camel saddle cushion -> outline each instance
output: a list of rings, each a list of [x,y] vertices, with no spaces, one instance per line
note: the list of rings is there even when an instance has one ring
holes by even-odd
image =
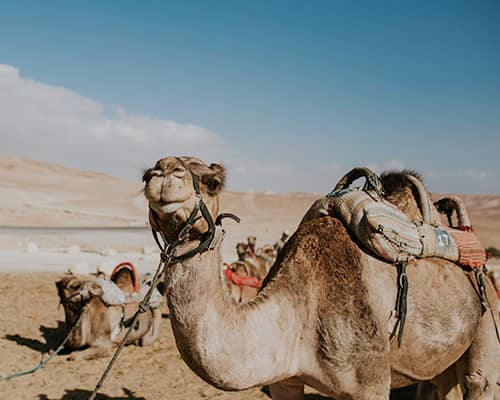
[[[328,213],[332,216],[340,219],[365,247],[379,257],[392,263],[406,260],[412,256],[418,256],[423,252],[423,247],[417,227],[399,208],[382,199],[377,199],[366,191],[358,189],[344,189],[333,191],[326,196],[328,200]]]
[[[486,260],[486,255],[484,249],[476,235],[472,232],[467,232],[456,229],[434,226],[426,223],[416,224],[409,219],[399,208],[373,193],[359,189],[343,189],[333,191],[319,201],[328,208],[328,214],[341,220],[348,229],[361,243],[366,249],[378,257],[389,262],[394,263],[405,261],[412,257],[440,257],[468,267],[475,268],[483,266]]]
[[[119,305],[123,305],[129,303],[138,303],[144,298],[151,285],[150,278],[148,282],[148,274],[141,281],[140,287],[138,292],[126,293],[111,280],[102,278],[96,278],[97,283],[101,286],[103,292],[100,299],[108,306]],[[157,288],[154,288],[148,306],[154,309],[161,306],[162,295],[160,293]]]

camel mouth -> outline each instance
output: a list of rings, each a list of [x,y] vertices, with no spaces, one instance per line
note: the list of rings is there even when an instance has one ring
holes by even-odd
[[[161,203],[151,204],[151,208],[154,210],[163,214],[170,214],[174,213],[179,210],[183,206],[184,202],[173,202],[171,203]]]
[[[195,207],[192,200],[190,199],[182,201],[168,201],[150,202],[150,206],[152,209],[160,214],[166,215],[170,215],[175,213],[180,210],[186,208],[191,209]]]

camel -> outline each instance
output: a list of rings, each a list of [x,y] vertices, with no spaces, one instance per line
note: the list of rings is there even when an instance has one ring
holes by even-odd
[[[210,224],[207,217],[196,220],[186,241],[177,247],[175,261],[166,267],[165,287],[172,328],[181,357],[196,374],[210,384],[224,390],[242,390],[269,384],[273,400],[303,399],[305,384],[337,399],[388,400],[391,389],[422,381],[436,382],[456,365],[457,360],[463,360],[468,399],[492,399],[498,372],[498,348],[489,313],[482,314],[480,302],[466,274],[456,265],[445,260],[432,258],[411,261],[406,268],[409,280],[408,313],[401,347],[389,339],[388,323],[396,300],[397,284],[395,267],[369,255],[360,248],[340,221],[327,215],[302,223],[287,242],[264,282],[256,298],[248,304],[236,305],[230,298],[221,268],[220,243],[188,257],[181,256],[198,246],[208,233]],[[198,179],[201,197],[213,220],[219,213],[219,195],[225,183],[225,170],[221,164],[206,164],[195,157],[168,157],[160,160],[144,174],[145,196],[149,204],[153,229],[160,231],[168,243],[175,240],[199,201],[193,182]],[[487,284],[488,297],[492,300],[494,293],[491,285]]]
[[[237,260],[229,264],[225,264],[227,271],[225,271],[227,280],[227,284],[232,296],[237,303],[246,303],[255,298],[261,281],[265,278],[275,258],[272,257],[268,254],[273,252],[272,246],[257,248],[254,252],[251,248],[255,248],[256,240],[256,236],[248,236],[247,243],[239,242],[236,246]]]
[[[137,309],[138,303],[134,302],[121,305],[107,305],[102,301],[103,289],[94,278],[77,276],[73,274],[67,274],[55,283],[60,300],[64,307],[66,323],[69,327],[76,323],[70,334],[66,345],[69,349],[76,350],[88,345],[87,349],[72,352],[68,359],[73,361],[94,359],[109,356],[113,347],[121,342],[127,330],[123,324],[127,319],[131,318]],[[125,344],[137,343],[144,346],[151,345],[159,334],[159,326],[161,319],[161,312],[158,308],[154,309],[150,308],[147,312],[140,315],[138,329],[133,329]],[[128,277],[129,273],[125,272],[117,275],[117,284],[123,284],[124,288],[132,286]],[[81,313],[80,321],[76,322]]]
[[[246,261],[241,261],[239,260],[225,266],[232,272],[226,274],[226,282],[232,297],[237,303],[246,303],[252,300],[257,296],[258,288],[257,284],[259,281],[257,277],[256,269],[254,265]],[[254,280],[247,278],[255,278]],[[232,277],[236,277],[236,280]]]
[[[288,230],[284,230],[286,231],[283,231],[281,236],[280,238],[274,245],[275,252],[278,253],[281,251],[289,237],[290,237],[290,234]]]
[[[259,248],[255,250],[256,236],[248,236],[247,243],[239,242],[236,246],[236,252],[238,257],[238,261],[250,264],[249,266],[251,274],[248,276],[255,276],[259,280],[263,280],[274,262],[274,258],[271,257]]]
[[[257,249],[257,255],[261,255],[266,256],[272,267],[272,265],[277,257],[277,250],[275,250],[275,245],[267,244],[266,244],[261,247]]]

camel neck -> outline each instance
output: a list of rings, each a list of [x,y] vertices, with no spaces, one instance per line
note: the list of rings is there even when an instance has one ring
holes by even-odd
[[[243,305],[238,305],[233,302],[227,290],[222,269],[222,260],[218,250],[210,250],[191,258],[170,266],[166,274],[167,300],[170,312],[170,318],[177,345],[182,357],[195,373],[212,385],[227,390],[239,390],[261,385],[297,374],[298,352],[290,350],[298,348],[301,335],[301,324],[296,317],[296,306],[286,294],[281,291],[273,291],[269,295],[265,289],[253,302]]]

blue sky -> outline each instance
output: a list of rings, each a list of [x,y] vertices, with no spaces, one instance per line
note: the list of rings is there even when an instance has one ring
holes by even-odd
[[[6,65],[3,109],[11,123],[0,122],[1,152],[42,159],[80,168],[97,169],[134,180],[158,157],[186,152],[226,163],[229,170],[229,188],[238,190],[305,191],[327,192],[341,174],[358,165],[368,165],[376,169],[407,167],[421,171],[430,190],[463,193],[500,193],[500,3],[496,1],[461,2],[287,1],[111,2],[5,1],[0,4],[0,64]],[[67,90],[62,96],[56,88]]]

